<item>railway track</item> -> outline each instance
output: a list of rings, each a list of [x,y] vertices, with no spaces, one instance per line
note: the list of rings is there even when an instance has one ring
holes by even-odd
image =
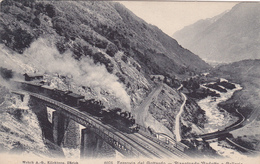
[[[242,150],[243,150],[249,153],[253,153],[254,154],[259,153],[259,151],[252,150],[244,147],[231,140],[230,138],[226,137],[226,140],[231,144],[241,149]]]
[[[237,108],[236,111],[239,115],[239,120],[233,124],[228,127],[225,128],[225,129],[218,131],[210,133],[199,135],[194,137],[197,138],[206,138],[219,137],[219,135],[225,134],[229,133],[229,132],[239,128],[245,121],[245,118],[238,110]]]
[[[145,132],[140,131],[137,133],[139,133],[146,138],[147,138],[156,143],[162,147],[166,148],[168,151],[172,151],[170,152],[175,155],[179,158],[186,158],[186,159],[190,157],[182,152],[184,151],[179,150],[178,148],[172,147],[166,144],[165,142],[161,141],[158,139],[146,134]]]
[[[140,134],[136,133],[132,134],[126,134],[109,125],[103,124],[101,121],[91,117],[89,114],[81,112],[74,108],[60,102],[41,95],[35,93],[27,92],[25,93],[29,93],[32,96],[45,101],[56,106],[57,106],[62,109],[69,114],[71,114],[78,118],[82,120],[86,120],[88,122],[93,126],[101,131],[105,134],[106,133],[109,135],[119,143],[119,141],[122,146],[130,148],[134,156],[141,156],[151,158],[155,157],[158,158],[163,158],[178,157],[183,156],[183,153],[175,153],[179,151],[174,152],[171,150],[169,150],[161,145]],[[78,120],[73,120],[76,121]]]
[[[130,146],[134,148],[139,152],[141,152],[142,155],[146,157],[151,158],[154,156],[158,158],[161,158],[161,156],[155,152],[151,151],[152,150],[146,149],[146,148],[142,143],[135,140],[126,136],[125,134],[108,125],[104,125],[103,127],[104,127],[107,132],[108,130],[108,133],[111,133],[116,136],[113,137],[118,137],[118,141],[120,141],[120,140],[125,142],[126,143]],[[100,127],[95,127],[98,128],[100,129]],[[121,145],[125,146],[124,144]],[[85,115],[82,116],[85,117]],[[100,123],[99,126],[101,126]],[[104,131],[103,131],[104,133],[106,132]],[[102,137],[101,135],[100,137]],[[132,142],[129,142],[130,141]]]
[[[184,144],[180,142],[175,142],[177,141],[166,134],[162,133],[157,133],[158,137],[161,136],[162,136],[167,139],[170,144],[171,142],[171,146],[176,148],[177,149],[182,152],[183,151],[186,149],[190,148]]]
[[[108,131],[114,135],[113,138],[120,138],[120,140],[129,145],[135,149],[140,153],[138,154],[142,154],[142,156],[150,158],[154,156],[159,157],[161,157],[156,154],[153,152],[146,150],[140,143],[136,142],[129,142],[130,138],[126,137],[122,132],[117,131],[113,128],[112,128],[107,125],[102,124],[100,121],[93,118],[91,118],[91,116],[85,113],[79,111],[69,106],[59,102],[55,100],[50,99],[44,96],[39,95],[34,93],[31,93],[31,95],[53,104],[63,109],[64,109],[71,114],[72,114],[80,119],[84,120],[88,120],[89,123],[97,128],[101,129],[101,131]]]
[[[159,144],[152,141],[148,139],[144,136],[138,133],[135,135],[135,136],[146,142],[151,145],[152,145],[153,148],[158,150],[163,154],[161,155],[165,155],[166,159],[167,158],[173,157],[173,154],[178,157],[182,157],[176,153],[170,152],[169,151],[169,150]]]

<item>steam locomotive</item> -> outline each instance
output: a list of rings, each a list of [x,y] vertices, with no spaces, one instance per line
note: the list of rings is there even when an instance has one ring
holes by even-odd
[[[121,130],[127,133],[138,132],[140,128],[141,127],[137,124],[135,124],[135,120],[131,114],[130,112],[122,112],[120,108],[113,108],[115,109],[110,109],[107,111],[103,111],[103,116],[102,120],[104,123],[108,123]],[[129,128],[124,128],[127,127]]]
[[[108,124],[112,125],[118,129],[119,129],[122,131],[129,133],[138,132],[140,128],[140,126],[136,124],[135,125],[135,120],[131,114],[130,112],[122,112],[122,109],[118,108],[107,109],[103,109],[105,108],[102,103],[101,101],[98,101],[94,99],[89,99],[91,100],[80,100],[80,105],[79,110],[87,112],[99,118],[104,124]]]
[[[86,100],[85,101],[84,96],[74,93],[71,91],[64,91],[52,88],[49,86],[44,85],[44,82],[40,82],[36,83],[32,81],[12,81],[12,83],[16,85],[18,89],[20,89],[31,92],[39,94],[45,96],[73,107],[83,112],[86,112],[96,117],[100,120],[105,124],[109,124],[120,130],[125,132],[130,133],[138,132],[140,128],[139,125],[135,124],[135,120],[131,114],[130,112],[122,112],[121,108],[105,109],[105,107],[100,100],[98,101],[94,99]]]

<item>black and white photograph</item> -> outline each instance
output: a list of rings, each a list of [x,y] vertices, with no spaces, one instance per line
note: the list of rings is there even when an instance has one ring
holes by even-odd
[[[100,1],[54,0],[0,0],[0,163],[7,164],[260,164],[260,1],[155,1]]]

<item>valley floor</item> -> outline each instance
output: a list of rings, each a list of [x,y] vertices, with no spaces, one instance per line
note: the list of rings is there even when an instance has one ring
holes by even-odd
[[[233,66],[231,63],[231,66],[224,66],[220,68],[222,71],[218,76],[226,77],[234,82],[239,83],[243,88],[242,90],[235,93],[232,98],[225,102],[220,104],[225,110],[231,112],[237,109],[246,117],[246,121],[243,123],[243,127],[233,131],[232,132],[233,137],[235,142],[249,149],[255,150],[260,152],[260,110],[259,112],[260,106],[260,79],[259,72],[260,68],[258,63],[254,64],[254,63],[259,61],[245,61],[246,64],[237,66]]]

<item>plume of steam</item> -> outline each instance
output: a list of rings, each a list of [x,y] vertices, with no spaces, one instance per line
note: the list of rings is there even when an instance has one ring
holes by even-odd
[[[72,76],[75,83],[79,85],[93,87],[102,88],[114,94],[116,98],[117,98],[130,110],[130,99],[124,88],[122,84],[117,81],[119,79],[115,75],[108,73],[104,65],[98,64],[94,64],[93,60],[88,57],[84,57],[79,61],[74,59],[71,52],[67,52],[63,54],[59,54],[59,53],[55,46],[51,45],[51,43],[46,41],[47,40],[41,38],[36,41],[32,43],[30,47],[24,52],[23,56],[20,56],[20,59],[22,59],[23,63],[44,72],[57,73],[64,74],[62,75]]]

